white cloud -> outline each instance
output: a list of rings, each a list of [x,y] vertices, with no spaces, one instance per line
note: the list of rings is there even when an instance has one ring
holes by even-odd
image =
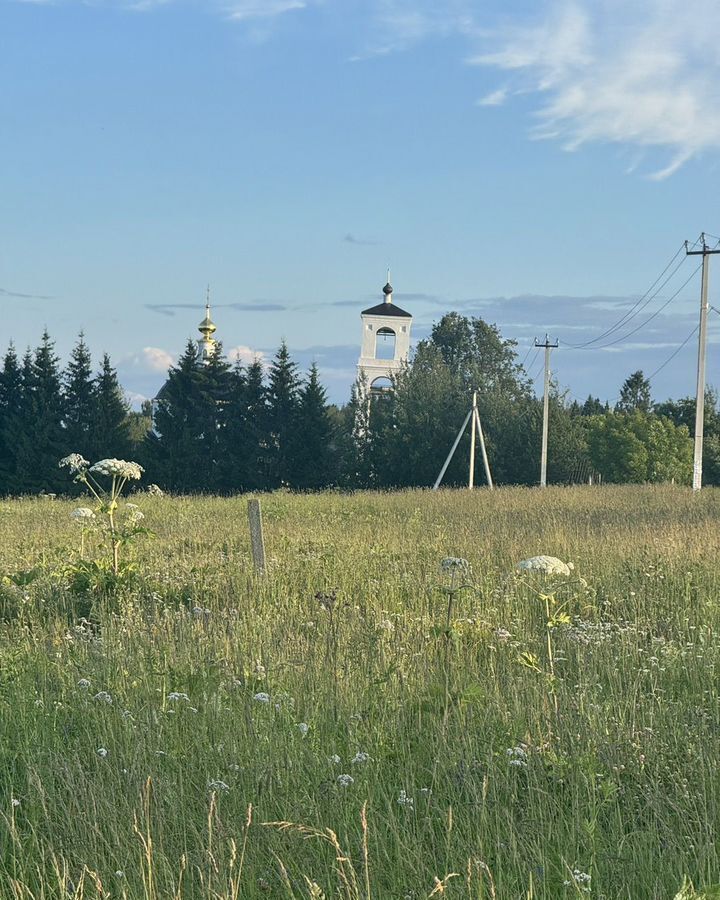
[[[561,3],[546,3],[543,14],[532,24],[514,24],[494,34],[491,40],[483,39],[485,49],[469,61],[515,74],[518,89],[541,97],[534,137],[559,140],[570,151],[592,141],[665,150],[667,162],[651,177],[666,178],[699,152],[720,149],[720,6],[691,0],[577,0]]]
[[[304,9],[308,4],[304,0],[235,0],[228,8],[228,18],[234,21],[244,21],[252,19],[273,18],[286,12]]]
[[[125,371],[161,373],[165,373],[174,364],[175,360],[174,356],[166,350],[156,347],[144,347],[141,351],[131,354],[120,361],[119,370]]]
[[[240,361],[243,365],[247,365],[258,359],[265,364],[264,353],[261,351],[254,350],[248,346],[244,345],[239,345],[230,349],[226,352],[227,358],[232,362]]]
[[[477,102],[479,106],[500,106],[506,101],[508,94],[507,88],[500,88],[488,94],[479,100]]]

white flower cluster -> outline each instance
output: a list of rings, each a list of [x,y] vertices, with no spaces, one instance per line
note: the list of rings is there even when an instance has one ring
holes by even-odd
[[[126,520],[129,525],[138,525],[145,517],[141,510],[140,510],[136,504],[128,503],[125,505],[126,513]]]
[[[86,470],[90,464],[80,453],[72,453],[59,461],[58,466],[61,468],[69,468],[72,474]]]
[[[414,799],[408,796],[405,790],[401,790],[398,797],[397,802],[399,805],[407,809],[414,809]]]
[[[354,783],[354,779],[351,775],[347,774],[342,774],[337,777],[337,782],[341,787],[346,788],[350,786]]]
[[[208,782],[208,788],[210,791],[226,793],[229,792],[230,789],[228,784],[221,780],[212,780]]]
[[[303,738],[308,734],[309,728],[308,724],[304,722],[299,722],[296,726],[300,732]]]
[[[552,575],[569,576],[574,567],[573,563],[566,563],[555,557],[544,555],[539,555],[519,562],[516,568],[522,571],[535,572],[545,575]]]
[[[526,748],[520,745],[507,749],[506,752],[510,766],[521,768],[527,768],[528,762],[528,756]]]
[[[139,480],[144,470],[142,466],[135,462],[111,458],[101,460],[92,465],[89,471],[94,474],[104,475],[110,477],[117,477],[132,480]]]
[[[105,747],[101,747],[96,750],[98,756],[104,759],[108,756],[108,751]]]
[[[334,754],[328,758],[328,760],[331,764],[338,765],[341,763],[341,758],[338,754]]]
[[[265,692],[259,692],[255,694],[253,699],[258,702],[265,704],[270,704],[270,695]]]
[[[582,871],[577,868],[573,868],[572,873],[572,880],[566,880],[563,882],[565,886],[576,886],[584,893],[590,893],[591,889],[590,885],[591,879],[591,875]]]
[[[82,690],[88,690],[90,686],[90,682],[87,678],[82,678],[77,682],[77,686]]]
[[[164,496],[164,492],[157,484],[153,483],[147,486],[147,492],[148,494],[161,497]]]
[[[96,515],[92,509],[85,507],[79,507],[72,511],[70,515],[74,521],[83,526],[92,522],[96,519]]]
[[[470,567],[468,562],[466,559],[453,557],[446,557],[441,562],[441,568],[444,573],[451,574],[456,572],[463,573],[468,572]]]
[[[363,751],[358,751],[353,758],[351,762],[355,765],[367,763],[371,758],[369,754]]]
[[[94,700],[108,704],[112,704],[112,697],[110,693],[106,691],[101,691],[93,696]]]
[[[174,691],[169,693],[167,699],[172,702],[183,701],[189,702],[190,698],[186,693],[176,692]]]

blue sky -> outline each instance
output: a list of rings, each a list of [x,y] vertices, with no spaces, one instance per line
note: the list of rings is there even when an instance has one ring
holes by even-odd
[[[390,264],[397,302],[413,313],[418,338],[448,309],[482,315],[520,343],[520,355],[547,330],[562,343],[552,360],[558,380],[575,395],[614,398],[625,375],[638,368],[653,372],[696,325],[700,278],[696,277],[643,328],[612,346],[575,351],[566,345],[595,339],[645,292],[686,238],[719,231],[720,6],[688,0],[505,0],[17,0],[0,0],[0,301],[5,311],[5,341],[34,346],[46,325],[64,360],[81,327],[95,355],[109,351],[131,396],[151,396],[202,316],[206,284],[210,283],[219,338],[239,357],[270,356],[284,337],[303,368],[317,360],[333,401],[347,400],[359,349],[360,310],[379,297]],[[653,381],[656,398],[693,392],[696,345],[693,337]],[[633,322],[610,335],[619,339],[654,313],[690,276],[696,263],[689,259]],[[712,314],[708,377],[720,384],[720,315]],[[720,308],[720,269],[711,278],[711,302]]]

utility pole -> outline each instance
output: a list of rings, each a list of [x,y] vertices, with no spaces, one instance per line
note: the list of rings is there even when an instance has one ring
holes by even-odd
[[[558,347],[558,341],[551,343],[547,334],[546,334],[544,343],[540,343],[536,338],[534,342],[535,347],[544,348],[545,352],[544,363],[544,386],[542,440],[541,457],[540,487],[546,487],[547,481],[547,459],[548,437],[549,401],[550,371],[550,350]]]
[[[696,410],[694,444],[693,481],[693,491],[701,491],[702,483],[702,464],[704,429],[705,372],[706,362],[708,295],[709,257],[720,253],[720,249],[710,249],[707,244],[704,231],[700,236],[702,250],[690,250],[687,240],[685,246],[687,256],[702,256],[701,296],[697,372],[696,397]]]
[[[471,441],[470,454],[469,475],[468,486],[469,490],[473,490],[474,486],[475,461],[476,441],[476,429],[477,403],[477,394],[475,391],[473,395],[471,417],[472,417],[471,426]]]

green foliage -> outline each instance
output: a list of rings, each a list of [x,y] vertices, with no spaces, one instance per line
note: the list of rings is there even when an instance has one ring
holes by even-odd
[[[675,481],[684,484],[691,480],[692,462],[692,442],[685,426],[676,426],[669,419],[637,411],[626,414],[608,413],[602,416],[588,418],[588,447],[593,466],[602,474],[605,480],[614,483]]]

